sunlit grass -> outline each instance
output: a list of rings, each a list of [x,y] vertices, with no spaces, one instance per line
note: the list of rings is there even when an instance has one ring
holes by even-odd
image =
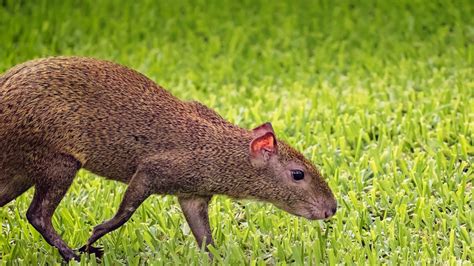
[[[428,1],[395,1],[354,3],[325,1],[309,2],[199,1],[142,1],[135,3],[128,1],[0,1],[0,73],[16,64],[33,58],[54,55],[83,55],[113,60],[139,70],[181,98],[199,100],[240,126],[249,128],[271,120],[279,138],[285,139],[318,164],[336,195],[340,206],[337,215],[327,222],[313,222],[291,216],[267,204],[250,202],[236,202],[217,196],[212,202],[210,219],[216,244],[213,261],[220,264],[335,264],[339,263],[380,264],[470,264],[472,259],[474,218],[472,192],[474,145],[474,7],[471,1],[440,2]],[[156,196],[147,200],[128,223],[99,241],[105,250],[104,264],[208,264],[207,255],[199,250],[173,197]],[[93,226],[111,217],[118,208],[125,186],[82,171],[55,214],[54,225],[67,242],[74,248],[82,246],[90,235]],[[30,191],[0,210],[0,264],[60,264],[61,258],[26,221],[25,214],[32,197]],[[95,259],[83,257],[81,264],[95,264]]]

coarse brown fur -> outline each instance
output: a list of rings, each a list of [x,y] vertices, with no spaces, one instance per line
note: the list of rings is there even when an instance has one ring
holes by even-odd
[[[129,185],[116,215],[110,220],[94,228],[93,234],[81,251],[100,252],[91,245],[102,236],[125,223],[142,202],[151,194],[171,194],[177,196],[186,218],[199,244],[212,244],[207,211],[208,202],[215,193],[236,198],[252,198],[270,202],[294,214],[313,219],[327,218],[335,213],[336,202],[328,186],[312,163],[284,142],[277,140],[269,123],[253,130],[246,130],[230,123],[214,111],[195,101],[183,102],[138,72],[111,62],[79,57],[55,57],[26,62],[11,69],[0,77],[0,208],[34,185],[35,195],[27,214],[28,219],[50,244],[58,248],[66,261],[77,257],[51,226],[51,216],[72,182],[77,171],[82,167],[107,178],[123,182]],[[295,168],[305,171],[305,180],[292,180],[290,171]]]

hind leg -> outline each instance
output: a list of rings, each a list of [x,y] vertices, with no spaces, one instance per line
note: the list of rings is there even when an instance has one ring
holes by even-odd
[[[7,160],[7,158],[12,157],[18,159],[18,156],[13,156],[5,151],[5,147],[0,142],[0,207],[2,207],[22,194],[32,186],[33,186],[33,181],[27,178],[24,172],[23,173],[24,167],[18,164],[18,161],[13,160]]]
[[[81,167],[79,162],[71,156],[65,155],[56,155],[41,162],[33,174],[35,175],[35,194],[32,202],[27,212],[27,217],[29,221],[33,226],[44,238],[49,244],[57,248],[62,256],[67,261],[80,258],[74,252],[62,239],[53,227],[51,219],[55,210],[71,185],[76,173]]]
[[[2,207],[22,194],[26,191],[32,186],[33,186],[33,182],[22,176],[16,175],[10,175],[0,169],[0,207]]]

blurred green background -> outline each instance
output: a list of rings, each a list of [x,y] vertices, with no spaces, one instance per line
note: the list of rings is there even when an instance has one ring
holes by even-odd
[[[279,138],[285,139],[318,164],[338,198],[340,207],[336,216],[327,222],[313,222],[294,217],[267,204],[248,202],[235,202],[223,197],[215,197],[211,210],[211,223],[217,245],[213,251],[216,264],[335,264],[339,263],[396,264],[415,263],[471,265],[473,245],[472,189],[474,148],[474,1],[464,1],[167,1],[26,1],[0,0],[0,73],[18,63],[35,58],[56,55],[78,55],[112,60],[140,71],[182,99],[196,99],[215,109],[227,119],[248,129],[266,121],[272,121]],[[210,264],[206,255],[198,250],[173,197],[154,197],[146,202],[126,225],[100,240],[105,249],[104,264]],[[82,171],[55,214],[54,225],[72,247],[82,247],[95,225],[112,216],[119,204],[125,187]],[[30,191],[0,210],[0,264],[59,264],[61,258],[26,221],[25,214],[32,195]],[[95,264],[95,259],[83,257],[82,264]]]

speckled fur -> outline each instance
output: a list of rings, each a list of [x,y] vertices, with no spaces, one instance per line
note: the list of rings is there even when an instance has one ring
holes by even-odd
[[[91,244],[108,232],[115,229],[128,220],[138,206],[151,194],[172,194],[177,196],[199,244],[206,238],[206,244],[212,243],[207,217],[207,205],[212,195],[221,194],[236,198],[252,198],[270,202],[292,213],[310,218],[324,218],[325,208],[335,209],[335,200],[328,186],[312,163],[284,142],[278,140],[278,153],[274,155],[262,166],[255,166],[249,153],[249,144],[257,137],[255,131],[243,129],[230,123],[209,108],[195,101],[183,102],[138,72],[110,62],[80,57],[57,57],[30,61],[13,68],[0,77],[0,207],[12,200],[32,186],[36,188],[35,196],[27,215],[28,219],[49,243],[57,247],[66,260],[77,257],[48,224],[57,205],[68,189],[78,169],[83,168],[102,176],[129,184],[122,203],[115,217],[95,228],[93,235],[83,250],[93,251]],[[292,164],[304,169],[307,173],[306,184],[298,184],[284,179]]]

